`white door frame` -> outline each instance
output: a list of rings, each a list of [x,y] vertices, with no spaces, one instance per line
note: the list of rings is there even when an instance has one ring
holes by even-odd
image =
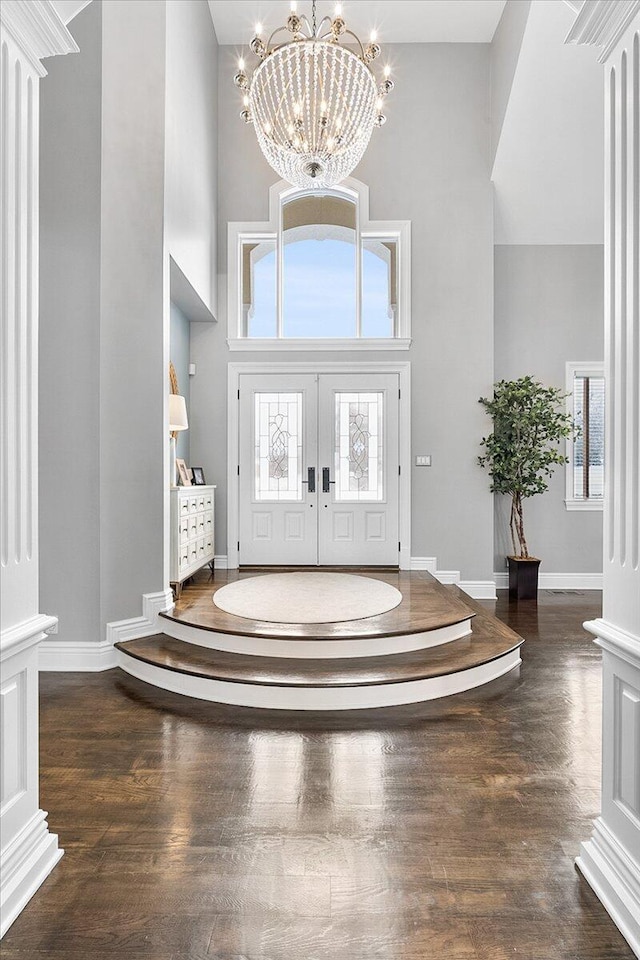
[[[399,409],[399,462],[400,468],[398,505],[400,542],[399,567],[406,570],[410,569],[411,545],[411,365],[409,361],[355,362],[326,362],[320,363],[291,361],[287,362],[241,362],[228,364],[228,381],[227,508],[227,565],[231,570],[239,566],[237,542],[239,533],[239,411],[238,394],[241,375],[287,374],[292,373],[325,374],[361,374],[386,373],[398,375],[400,388]]]

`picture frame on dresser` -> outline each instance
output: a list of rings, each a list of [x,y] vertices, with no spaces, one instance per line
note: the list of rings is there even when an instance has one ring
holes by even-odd
[[[192,485],[191,477],[188,469],[185,460],[180,458],[176,458],[176,465],[180,482],[181,485],[188,487]]]
[[[206,485],[206,479],[205,481],[204,471],[202,467],[191,467],[191,477],[192,485],[197,486]]]

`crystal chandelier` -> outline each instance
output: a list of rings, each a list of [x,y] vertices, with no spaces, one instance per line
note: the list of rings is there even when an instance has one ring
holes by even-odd
[[[260,61],[250,77],[242,59],[234,81],[244,95],[244,105],[240,116],[247,123],[254,123],[259,144],[268,163],[280,176],[296,186],[330,187],[348,176],[360,160],[369,142],[374,126],[381,126],[387,121],[382,111],[383,99],[394,87],[389,67],[385,67],[382,81],[377,81],[370,64],[382,53],[374,31],[366,45],[347,27],[338,3],[333,18],[325,17],[317,24],[316,4],[313,0],[311,22],[298,12],[294,1],[285,26],[276,29],[266,41],[262,37],[262,28],[259,24],[249,47]]]

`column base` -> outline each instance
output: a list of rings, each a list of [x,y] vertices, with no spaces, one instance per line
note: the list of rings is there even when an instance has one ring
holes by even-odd
[[[64,854],[63,850],[58,848],[58,836],[49,832],[45,811],[39,809],[28,823],[2,852],[2,876],[0,882],[0,937],[1,939],[24,907],[32,897]]]
[[[594,831],[590,840],[581,845],[581,851],[576,861],[577,866],[600,900],[636,956],[640,958],[640,865],[632,859],[604,823],[601,817],[594,822]]]

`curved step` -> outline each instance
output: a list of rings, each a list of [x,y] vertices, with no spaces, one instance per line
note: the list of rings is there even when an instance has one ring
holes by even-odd
[[[520,664],[521,638],[487,614],[473,638],[454,641],[444,648],[359,659],[318,660],[255,656],[222,652],[194,646],[163,634],[116,644],[121,668],[144,681],[171,691],[201,699],[244,706],[297,710],[351,709],[388,706],[438,698],[482,685],[508,672]]]
[[[450,643],[470,635],[475,614],[459,591],[454,592],[426,574],[418,580],[396,574],[376,574],[401,588],[404,600],[398,607],[380,616],[336,623],[312,624],[271,623],[237,617],[218,609],[213,602],[214,592],[239,575],[231,573],[218,580],[190,588],[185,597],[170,611],[160,614],[164,632],[175,639],[221,651],[257,656],[319,659],[371,657],[424,649]]]

